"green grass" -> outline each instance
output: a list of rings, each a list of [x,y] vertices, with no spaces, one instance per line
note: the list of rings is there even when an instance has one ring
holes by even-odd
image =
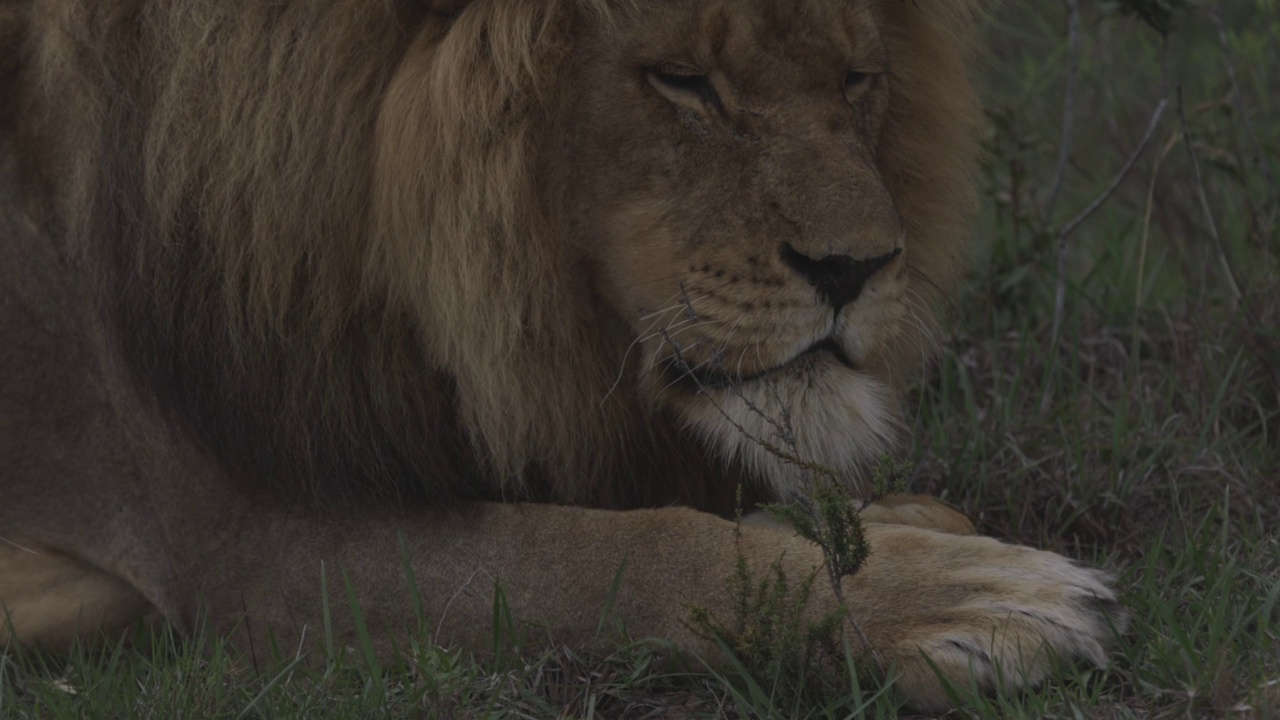
[[[1048,217],[1043,211],[1057,163],[1067,51],[1064,10],[1056,3],[1009,3],[990,22],[991,55],[982,70],[992,127],[984,179],[981,257],[970,289],[957,301],[937,371],[911,399],[917,426],[911,491],[940,494],[969,512],[989,534],[1046,547],[1114,569],[1134,623],[1107,671],[1076,667],[1039,690],[992,699],[957,690],[970,706],[957,717],[1280,718],[1280,305],[1280,189],[1280,4],[1235,0],[1225,7],[1224,24],[1239,91],[1233,91],[1216,29],[1201,10],[1175,24],[1168,45],[1169,88],[1180,87],[1143,157],[1103,207],[1068,238],[1066,296],[1060,338],[1053,339],[1058,229],[1105,188],[1137,143],[1165,87],[1160,36],[1135,19],[1101,15],[1093,3],[1083,6],[1075,133],[1060,197]],[[222,646],[175,642],[163,633],[127,645],[59,661],[29,653],[0,655],[0,718],[553,717],[833,717],[894,715],[899,709],[890,694],[852,688],[796,698],[766,672],[718,673],[653,643],[622,643],[590,655],[530,639],[484,663],[418,639],[401,664],[372,669],[358,652],[320,663],[288,662],[266,674],[242,666]],[[1201,181],[1181,136],[1184,118]]]

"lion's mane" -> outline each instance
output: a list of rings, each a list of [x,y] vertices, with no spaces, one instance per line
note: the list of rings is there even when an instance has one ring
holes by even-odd
[[[98,266],[111,327],[135,381],[254,486],[334,494],[402,494],[446,498],[525,496],[621,505],[649,501],[638,479],[707,464],[659,408],[646,411],[619,371],[629,339],[621,328],[601,324],[581,270],[570,262],[557,209],[557,168],[545,166],[543,152],[564,97],[560,71],[584,23],[605,22],[626,9],[624,0],[478,0],[450,18],[406,2],[242,3],[111,1],[35,11],[29,21],[63,29],[27,53],[63,104],[45,109],[50,123],[74,123],[73,141],[26,138],[37,163],[77,182],[60,187],[55,216],[71,238],[90,238],[89,245],[66,248]],[[877,162],[907,228],[916,316],[876,360],[884,375],[905,381],[920,361],[933,305],[951,292],[964,257],[977,109],[964,68],[974,17],[974,0],[884,1],[879,6],[892,74],[890,113]]]

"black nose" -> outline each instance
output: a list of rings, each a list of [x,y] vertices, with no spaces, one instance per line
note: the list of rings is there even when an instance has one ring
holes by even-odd
[[[783,243],[781,250],[781,259],[800,274],[837,312],[844,306],[857,299],[866,281],[901,253],[903,249],[897,248],[887,254],[875,258],[860,260],[844,255],[829,255],[816,260],[797,251],[789,244]]]

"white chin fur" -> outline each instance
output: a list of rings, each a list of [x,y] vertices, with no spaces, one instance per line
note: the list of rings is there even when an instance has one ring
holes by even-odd
[[[779,501],[795,497],[812,472],[779,455],[796,455],[801,461],[825,467],[847,482],[856,482],[862,469],[893,447],[897,423],[890,389],[869,376],[842,368],[825,367],[792,374],[779,374],[735,388],[707,390],[700,401],[685,407],[685,417],[693,428],[723,453],[726,460],[738,460],[750,473],[772,487]]]

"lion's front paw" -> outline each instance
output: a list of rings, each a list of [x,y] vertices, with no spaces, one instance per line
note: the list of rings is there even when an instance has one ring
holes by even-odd
[[[907,525],[961,535],[971,535],[977,532],[972,520],[952,505],[937,498],[919,495],[890,494],[861,509],[860,514],[862,522]]]
[[[939,676],[957,688],[974,686],[986,692],[1038,684],[1050,673],[1055,658],[1105,664],[1108,648],[1126,625],[1127,616],[1117,601],[1106,574],[1053,553],[1002,543],[991,538],[953,535],[911,527],[868,524],[872,553],[864,569],[849,582],[845,593],[856,618],[882,659],[897,669],[899,687],[914,708],[939,709],[952,705]]]

